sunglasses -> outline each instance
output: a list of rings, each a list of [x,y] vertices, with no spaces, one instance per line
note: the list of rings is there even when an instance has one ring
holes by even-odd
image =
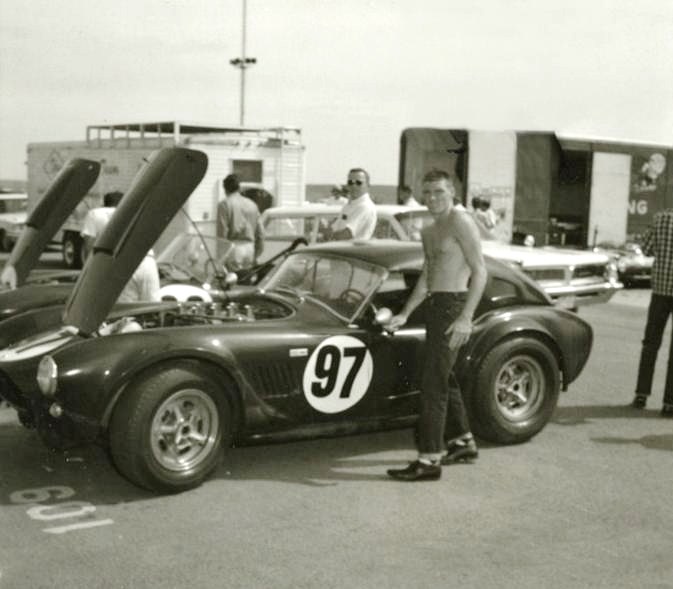
[[[364,184],[365,183],[361,180],[353,180],[349,179],[347,182],[348,185],[355,185],[360,186]]]

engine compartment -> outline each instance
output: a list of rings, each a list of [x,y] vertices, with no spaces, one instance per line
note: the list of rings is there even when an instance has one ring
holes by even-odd
[[[118,319],[113,319],[103,325],[98,331],[98,336],[103,336],[149,329],[196,325],[217,325],[236,322],[248,322],[278,319],[290,316],[293,312],[293,308],[282,302],[271,299],[265,296],[253,295],[221,302],[187,301],[161,305],[150,310],[133,313]]]

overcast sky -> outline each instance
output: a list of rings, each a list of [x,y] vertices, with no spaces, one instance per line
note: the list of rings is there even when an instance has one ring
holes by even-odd
[[[373,183],[396,184],[400,132],[411,125],[453,128],[553,130],[575,134],[673,145],[673,1],[665,0],[247,0],[247,55],[258,58],[247,77],[245,126],[296,126],[302,129],[307,152],[307,181],[315,184],[343,181],[347,169],[356,165],[370,169]],[[24,179],[27,142],[82,140],[87,124],[173,120],[232,126],[239,125],[239,72],[228,61],[241,54],[242,0],[0,0],[0,179]]]

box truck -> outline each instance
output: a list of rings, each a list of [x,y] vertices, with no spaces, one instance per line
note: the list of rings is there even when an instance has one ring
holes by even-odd
[[[146,158],[153,151],[162,147],[183,146],[203,151],[208,155],[209,163],[206,175],[189,199],[184,209],[191,220],[196,221],[208,232],[214,232],[217,203],[223,196],[222,180],[227,174],[236,173],[241,180],[242,192],[255,200],[261,207],[303,203],[305,199],[305,149],[299,129],[287,127],[259,128],[232,128],[176,122],[142,123],[98,125],[87,126],[85,140],[30,143],[27,147],[27,190],[29,211],[38,202],[55,176],[69,158],[80,157],[101,162],[101,172],[96,183],[64,225],[55,239],[62,245],[64,265],[75,269],[82,266],[82,239],[80,235],[83,220],[89,209],[102,206],[103,194],[113,191],[125,192]],[[186,215],[178,215],[155,244],[155,250],[160,251],[175,234],[191,226]]]

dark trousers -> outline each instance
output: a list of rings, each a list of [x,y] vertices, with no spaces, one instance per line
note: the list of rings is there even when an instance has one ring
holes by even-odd
[[[642,346],[636,390],[636,394],[645,395],[651,395],[652,382],[657,356],[662,340],[664,330],[669,316],[673,311],[673,296],[668,296],[652,294],[648,312],[644,338],[642,342]],[[663,402],[667,404],[673,404],[673,336],[669,353]]]
[[[418,449],[420,453],[441,453],[445,447],[445,441],[456,438],[470,431],[467,415],[460,390],[449,387],[449,378],[459,350],[449,350],[449,336],[444,333],[462,311],[466,298],[466,293],[435,292],[429,295],[425,302],[426,337],[425,356],[421,384],[420,406],[418,426]]]

